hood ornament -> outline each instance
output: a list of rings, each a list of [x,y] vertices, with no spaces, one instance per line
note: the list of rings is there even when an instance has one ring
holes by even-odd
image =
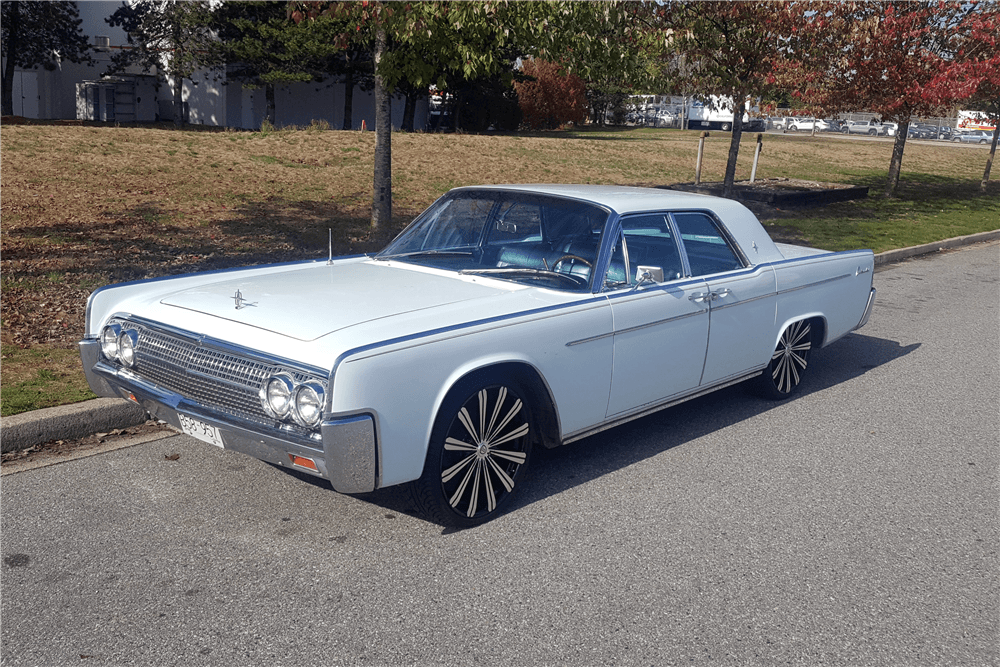
[[[238,288],[235,295],[229,298],[234,299],[236,311],[242,309],[246,307],[254,306],[254,307],[258,304],[255,302],[249,302],[245,300]]]

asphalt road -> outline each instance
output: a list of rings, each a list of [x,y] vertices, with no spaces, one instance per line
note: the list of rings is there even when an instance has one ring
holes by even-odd
[[[1000,480],[1000,245],[994,243],[889,266],[875,275],[879,301],[868,326],[814,355],[803,394],[788,403],[768,403],[734,387],[537,457],[515,509],[488,525],[452,533],[415,516],[406,490],[389,489],[361,498],[338,495],[322,484],[180,435],[2,478],[2,658],[5,665],[764,665],[1000,665]]]

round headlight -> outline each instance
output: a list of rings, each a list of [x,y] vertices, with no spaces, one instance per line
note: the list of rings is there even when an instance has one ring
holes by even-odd
[[[102,352],[105,358],[110,361],[115,361],[118,357],[119,346],[118,339],[121,332],[121,327],[117,324],[113,324],[105,327],[102,331],[100,339]]]
[[[315,427],[319,425],[322,415],[324,399],[324,390],[319,384],[311,382],[300,385],[296,388],[294,405],[295,409],[294,416],[296,420],[300,425],[308,427]]]
[[[266,412],[276,418],[282,418],[289,414],[292,405],[294,385],[290,377],[282,375],[270,377],[261,391],[261,401]]]
[[[138,341],[138,333],[134,330],[127,330],[121,332],[118,338],[118,352],[119,358],[124,365],[130,368],[134,367],[135,361],[135,351]]]

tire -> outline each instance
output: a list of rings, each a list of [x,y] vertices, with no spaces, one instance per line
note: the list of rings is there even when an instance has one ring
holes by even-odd
[[[731,124],[727,123],[724,123],[721,127],[722,131],[730,131],[731,129]]]
[[[761,394],[768,398],[778,400],[787,398],[795,393],[800,385],[804,372],[808,365],[808,360],[813,344],[812,326],[809,320],[801,320],[791,324],[783,331],[770,361],[762,375],[757,378],[757,386]]]
[[[868,136],[875,136],[877,135],[877,131],[875,130],[869,130],[868,134],[870,135]]]
[[[457,384],[443,402],[435,421],[422,476],[414,485],[414,500],[428,518],[444,526],[462,528],[480,525],[498,516],[514,494],[528,466],[536,428],[525,392],[514,379],[475,374]]]
[[[961,141],[959,137],[956,137],[952,139],[952,142],[956,143],[960,143],[960,141]]]

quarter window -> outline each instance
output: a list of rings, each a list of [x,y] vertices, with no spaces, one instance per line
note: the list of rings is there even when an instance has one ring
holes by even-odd
[[[714,220],[703,212],[682,212],[672,214],[678,227],[689,262],[692,276],[700,276],[735,270],[743,268],[743,264],[718,228]]]

